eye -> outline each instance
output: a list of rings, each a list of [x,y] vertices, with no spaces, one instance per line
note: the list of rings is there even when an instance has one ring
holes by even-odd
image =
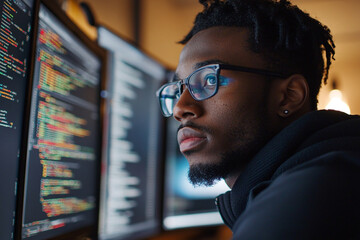
[[[204,81],[204,86],[212,86],[216,85],[217,82],[216,77],[214,74],[208,74],[204,77],[205,83]]]

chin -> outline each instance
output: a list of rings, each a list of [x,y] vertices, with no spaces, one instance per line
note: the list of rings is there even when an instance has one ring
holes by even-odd
[[[220,180],[225,178],[228,174],[228,173],[225,168],[223,168],[221,163],[219,164],[212,163],[206,162],[204,163],[197,161],[198,162],[190,163],[190,166],[188,174],[189,181],[195,186],[211,186],[213,185]]]
[[[184,154],[185,158],[188,160],[189,164],[189,166],[204,165],[215,165],[220,163],[221,161],[221,159],[215,159],[213,154],[208,155],[200,154],[192,153],[194,154],[188,155]]]

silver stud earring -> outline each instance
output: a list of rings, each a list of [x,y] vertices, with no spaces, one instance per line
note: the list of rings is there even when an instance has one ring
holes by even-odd
[[[284,112],[283,110],[284,114],[288,114],[289,112],[289,110],[284,110]]]

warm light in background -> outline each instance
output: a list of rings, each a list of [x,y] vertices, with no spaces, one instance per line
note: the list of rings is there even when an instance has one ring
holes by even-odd
[[[341,91],[337,89],[332,89],[329,94],[330,100],[326,107],[324,108],[327,109],[336,110],[344,112],[348,114],[350,114],[350,109],[348,105],[342,98],[342,93]]]

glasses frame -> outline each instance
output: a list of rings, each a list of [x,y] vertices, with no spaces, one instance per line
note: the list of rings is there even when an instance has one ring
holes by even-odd
[[[178,85],[180,92],[180,97],[183,92],[182,86],[184,85],[188,88],[189,92],[193,99],[197,101],[202,101],[208,99],[212,97],[217,93],[219,86],[220,72],[222,69],[227,70],[238,71],[257,74],[271,77],[280,78],[286,78],[288,77],[284,74],[277,72],[262,69],[252,68],[234,65],[224,64],[210,64],[197,69],[184,79],[174,82],[166,83],[156,92],[156,96],[158,97],[161,110],[162,114],[166,117],[169,117],[173,115],[173,113],[170,115],[164,113],[160,97],[161,92],[167,87],[171,85]],[[216,78],[216,87],[214,93],[207,97],[202,99],[199,99],[194,96],[193,91],[189,83],[190,80],[193,75],[202,70],[207,68],[211,68],[215,70]]]

